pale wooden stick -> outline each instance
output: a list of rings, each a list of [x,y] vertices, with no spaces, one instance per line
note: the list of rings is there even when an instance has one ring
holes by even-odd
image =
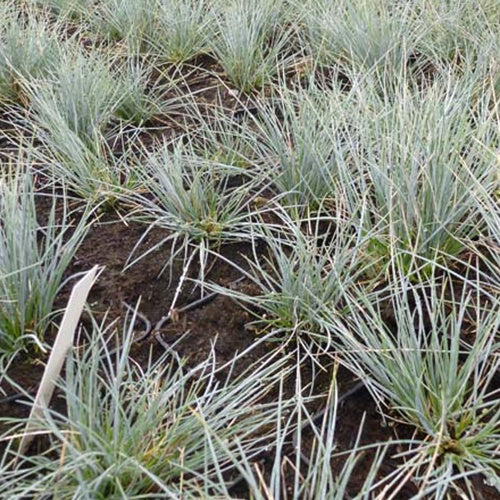
[[[84,307],[89,292],[95,281],[98,270],[98,266],[94,266],[91,270],[86,273],[84,277],[80,279],[73,289],[62,320],[37,393],[19,447],[19,455],[23,455],[28,449],[36,433],[33,432],[36,426],[36,420],[43,415],[49,404],[54,391],[55,385],[67,355],[73,344],[74,334]]]

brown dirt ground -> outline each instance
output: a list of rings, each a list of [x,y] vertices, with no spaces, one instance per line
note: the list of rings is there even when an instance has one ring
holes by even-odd
[[[123,268],[132,249],[145,230],[145,226],[134,222],[125,223],[115,214],[108,214],[92,226],[66,276],[85,271],[96,265],[105,266],[90,294],[88,301],[96,318],[102,318],[106,313],[108,321],[123,319],[126,311],[123,301],[135,307],[140,298],[139,310],[154,324],[168,312],[182,269],[181,263],[174,264],[171,282],[167,272],[159,274],[169,255],[169,248],[160,248],[124,272]],[[240,352],[255,342],[255,335],[244,327],[251,317],[227,297],[218,297],[207,305],[184,314],[175,322],[162,329],[163,339],[170,344],[177,342],[175,348],[180,355],[187,358],[190,364],[206,359],[214,341],[218,362],[223,363],[231,360],[236,352]],[[384,442],[401,437],[410,438],[413,430],[400,424],[385,425],[367,390],[361,390],[342,403],[338,414],[336,436],[339,451],[350,450],[358,433],[359,425],[364,417],[364,424],[361,444]],[[27,390],[36,390],[43,370],[43,360],[34,361],[27,359],[18,362],[9,372],[10,377]],[[238,277],[237,270],[220,260],[211,270],[207,279],[226,286]],[[0,416],[25,417],[30,409],[19,401],[1,402],[3,395],[0,399]],[[368,452],[359,463],[350,486],[352,494],[359,490],[364,480],[367,465],[374,456]],[[159,354],[163,349],[152,336],[131,349],[135,359],[145,359],[152,345]],[[248,249],[244,243],[223,247],[222,253],[227,259],[243,264],[243,256]],[[243,359],[240,370],[250,366],[275,346],[263,344]],[[181,307],[198,298],[200,293],[185,286],[176,305]],[[338,376],[340,394],[354,383],[353,375],[341,369]],[[166,236],[165,230],[157,229],[150,233],[142,249],[149,248]],[[495,493],[477,478],[477,498],[496,499]],[[400,462],[389,453],[383,464],[381,474],[389,474]],[[196,77],[190,90],[216,85],[217,79],[212,77],[209,81]],[[200,96],[200,101],[210,105],[221,97],[213,89]],[[406,484],[397,498],[410,498],[416,491],[412,484]],[[70,290],[71,282],[61,293],[56,304],[58,308],[64,307]],[[221,92],[229,107],[235,106],[235,100],[225,87]],[[315,383],[318,390],[324,390],[328,383],[328,373]],[[4,136],[0,141],[0,151],[11,150],[11,144]],[[212,60],[201,61],[209,70],[217,72]],[[262,457],[261,462],[264,468],[271,463],[270,457]],[[236,488],[235,494],[245,496],[245,486]],[[6,397],[14,393],[13,387],[4,386]],[[0,127],[7,131],[9,120],[0,120]],[[343,465],[337,461],[331,465],[337,470]],[[173,125],[162,132],[171,135]],[[289,390],[293,391],[294,383],[292,379]],[[244,287],[249,285],[243,282],[237,286]],[[322,409],[319,401],[315,410]],[[40,217],[44,216],[42,202]],[[290,448],[290,455],[293,464],[293,452]],[[308,369],[304,368],[306,379]],[[158,120],[165,125],[165,120]]]

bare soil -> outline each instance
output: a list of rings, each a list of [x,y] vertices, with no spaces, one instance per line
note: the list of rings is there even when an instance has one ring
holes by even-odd
[[[67,272],[67,276],[86,271],[96,264],[104,268],[90,294],[88,301],[95,317],[121,323],[127,311],[125,303],[137,308],[153,325],[169,312],[183,268],[180,262],[174,263],[171,277],[168,271],[161,272],[170,254],[168,245],[157,250],[124,271],[124,267],[132,250],[146,229],[145,225],[133,222],[125,223],[117,213],[110,212],[93,225]],[[207,358],[214,344],[219,363],[229,362],[237,352],[242,352],[256,340],[256,333],[245,327],[251,318],[248,312],[226,297],[219,296],[208,304],[181,315],[161,330],[163,342],[174,346],[180,356],[194,364]],[[385,443],[393,439],[411,438],[414,430],[398,423],[384,421],[369,393],[363,389],[343,401],[338,413],[336,435],[338,452],[351,449],[358,435],[360,423],[364,422],[360,444]],[[191,91],[213,87],[199,95],[199,102],[208,105],[216,103],[222,99],[228,108],[235,107],[235,100],[228,87],[220,85],[216,77],[202,77],[196,72],[188,86]],[[43,358],[19,360],[9,369],[9,377],[26,390],[33,391],[37,389],[43,370]],[[26,403],[8,398],[18,392],[16,388],[4,385],[5,396],[0,397],[0,417],[27,417],[29,410]],[[217,260],[211,268],[207,280],[227,286],[239,277],[238,272],[223,260]],[[350,485],[350,490],[353,495],[362,487],[369,464],[373,458],[373,452],[366,452],[357,467]],[[132,354],[137,360],[146,359],[151,347],[159,354],[165,349],[152,335],[133,346]],[[157,124],[164,127],[161,131],[141,138],[145,143],[152,142],[164,136],[172,136],[177,133],[180,120],[170,121],[165,117],[158,117]],[[220,251],[228,260],[244,265],[244,256],[250,250],[245,243],[224,246]],[[263,344],[243,358],[236,373],[254,364],[276,345]],[[175,307],[181,307],[199,298],[201,291],[187,284],[179,296]],[[304,366],[304,377],[319,377],[314,382],[317,392],[324,392],[328,386],[331,370],[318,376]],[[390,474],[402,462],[392,455],[402,450],[393,448],[386,456],[380,475]],[[146,251],[168,235],[165,230],[156,229],[150,232],[140,250]],[[339,395],[357,382],[353,375],[342,369],[338,373]],[[477,477],[477,498],[491,499],[499,497]],[[401,489],[398,498],[410,498],[418,490],[409,482]],[[63,309],[71,288],[71,281],[60,294],[56,306]],[[12,144],[4,135],[0,140],[0,155],[7,150],[12,154]],[[197,62],[214,73],[221,73],[210,58]],[[272,461],[271,455],[261,457],[260,463],[265,476]],[[233,493],[242,497],[248,496],[244,485],[238,485]],[[46,203],[40,202],[40,220],[45,217]],[[10,132],[7,120],[0,120],[0,127]],[[343,465],[341,459],[331,464],[338,471]],[[251,285],[243,280],[237,285],[241,290]],[[293,394],[294,380],[289,380],[289,391]],[[295,460],[293,448],[289,448],[291,463]],[[197,270],[195,265],[190,276],[195,279]],[[322,410],[322,403],[318,401],[316,411]],[[55,404],[65,406],[59,398]],[[138,336],[142,326],[138,321]]]

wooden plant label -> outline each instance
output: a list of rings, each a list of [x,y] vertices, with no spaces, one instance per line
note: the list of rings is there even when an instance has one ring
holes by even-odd
[[[50,355],[33,405],[19,447],[19,454],[22,455],[27,451],[34,437],[32,433],[34,429],[36,420],[43,415],[49,404],[54,391],[56,381],[60,373],[67,355],[73,345],[74,339],[74,334],[83,310],[88,294],[96,279],[98,266],[94,266],[91,270],[86,273],[77,283],[73,288],[57,335]]]

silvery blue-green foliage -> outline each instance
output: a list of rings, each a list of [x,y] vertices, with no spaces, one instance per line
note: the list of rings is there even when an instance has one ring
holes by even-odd
[[[202,53],[207,51],[209,38],[209,26],[214,20],[210,0],[154,0],[154,10],[155,14],[152,28],[149,32],[147,40],[148,52],[152,52],[159,60],[174,63],[183,63]]]
[[[37,6],[47,10],[57,15],[62,19],[67,19],[79,21],[87,19],[99,0],[26,0]]]
[[[484,76],[479,73],[458,79],[448,74],[442,75],[431,85],[421,91],[403,81],[399,88],[381,96],[369,84],[369,80],[354,90],[351,108],[353,141],[349,151],[349,160],[358,172],[359,185],[356,189],[364,198],[368,215],[363,222],[370,232],[377,230],[380,234],[369,241],[368,253],[381,260],[382,265],[395,258],[405,270],[422,265],[422,259],[446,258],[460,253],[465,247],[464,242],[472,239],[483,230],[484,224],[478,216],[476,197],[481,195],[478,185],[490,186],[497,165],[494,150],[500,139],[495,123],[496,103],[491,108],[491,96]]]
[[[407,56],[415,44],[416,36],[412,12],[412,2],[397,2],[393,0],[361,0],[354,2],[347,0],[332,1],[328,0],[307,0],[299,4],[305,25],[304,30],[313,58],[321,65],[341,65],[348,69],[358,72],[374,71],[380,75],[390,71],[400,75],[402,67],[407,63]]]
[[[213,109],[208,117],[203,115],[197,107],[193,106],[192,115],[195,119],[197,125],[191,135],[194,150],[200,156],[217,163],[248,169],[261,168],[258,164],[261,159],[258,154],[258,138],[251,126],[252,122],[251,118],[245,115],[240,116],[226,112],[222,109],[218,108]]]
[[[56,215],[56,205],[59,200],[54,196],[48,219],[43,225],[37,219],[36,197],[31,175],[23,172],[23,167],[19,162],[15,171],[7,165],[3,165],[0,175],[0,351],[10,351],[22,347],[30,335],[35,339],[41,339],[50,321],[54,300],[63,283],[63,276],[86,232],[84,218],[76,227],[72,224],[65,200],[61,200],[64,213]]]
[[[496,0],[445,0],[437,2],[426,0],[420,0],[415,3],[417,16],[415,22],[421,25],[425,35],[419,40],[417,51],[425,56],[437,65],[442,64],[458,63],[471,58],[475,59],[483,56],[485,52],[490,52],[490,56],[497,57],[491,45],[498,36],[500,29],[500,3]]]
[[[132,57],[123,62],[114,74],[117,79],[116,85],[119,89],[120,95],[114,112],[114,116],[128,123],[142,124],[148,121],[156,114],[168,111],[173,105],[174,99],[168,99],[163,94],[174,86],[173,82],[168,82],[160,84],[158,78],[155,82],[153,79],[153,66],[140,60]]]
[[[498,352],[500,260],[499,190],[500,4],[497,0],[359,0],[7,0],[0,3],[0,101],[22,103],[28,110],[8,112],[15,130],[35,136],[37,146],[19,142],[20,162],[0,169],[0,365],[13,365],[14,353],[31,342],[41,345],[65,270],[85,232],[85,217],[73,232],[66,198],[55,195],[43,226],[38,221],[32,179],[21,160],[28,150],[33,156],[27,166],[95,206],[125,201],[131,217],[149,224],[128,261],[144,257],[166,242],[172,245],[169,264],[180,255],[185,260],[179,292],[197,255],[203,285],[236,300],[256,320],[247,327],[279,342],[271,360],[228,383],[213,357],[190,370],[171,351],[156,363],[138,364],[129,356],[135,322],[129,322],[121,350],[111,352],[104,327],[94,324],[90,345],[75,351],[60,389],[67,400],[67,415],[49,414],[39,424],[52,446],[46,453],[25,457],[13,467],[14,436],[26,420],[2,436],[10,448],[0,459],[0,497],[122,498],[230,498],[231,484],[243,477],[254,498],[346,498],[359,450],[336,456],[336,384],[332,379],[322,423],[313,417],[301,378],[306,357],[324,370],[323,357],[329,352],[365,382],[383,414],[416,427],[418,434],[403,443],[401,468],[381,478],[382,447],[358,496],[397,496],[405,479],[417,485],[420,497],[444,498],[450,491],[471,499],[476,495],[468,476],[482,474],[491,484],[499,484]],[[214,91],[198,90],[181,99],[185,134],[162,147],[137,144],[147,121],[168,111],[178,102],[170,74],[182,74],[204,52],[215,58],[232,86],[252,96],[233,100],[237,92],[222,90],[214,112],[207,103]],[[229,262],[247,281],[241,288],[205,284],[209,263],[225,260],[221,244],[251,240],[244,264]],[[283,355],[294,343],[306,352],[293,352],[295,396],[292,402],[283,396],[290,358]],[[164,240],[135,257],[156,226],[165,229]],[[347,458],[341,476],[335,476],[330,459]],[[271,388],[278,399],[270,404],[261,401]],[[304,56],[296,66],[287,66],[296,52]],[[286,85],[274,85],[277,76],[286,75]],[[264,470],[258,460],[264,452],[269,461]]]
[[[335,205],[339,179],[339,170],[345,167],[345,162],[338,160],[346,155],[345,118],[341,92],[334,90],[327,93],[312,84],[308,89],[291,90],[281,87],[270,100],[261,103],[252,128],[255,139],[253,143],[257,150],[257,159],[266,176],[270,178],[280,199],[280,203],[293,213],[318,210],[321,206],[324,210],[329,205]]]
[[[167,98],[161,105],[161,94],[174,85],[169,81],[161,84],[152,80],[152,67],[131,56],[124,59],[109,55],[104,51],[95,50],[88,53],[72,43],[66,45],[63,55],[58,63],[45,79],[27,86],[32,105],[32,115],[36,124],[48,131],[53,130],[53,121],[64,121],[68,129],[75,133],[84,143],[91,144],[99,133],[106,133],[112,124],[118,120],[139,123],[146,121],[159,111],[167,109],[172,100]]]
[[[500,367],[499,345],[497,337],[500,325],[500,303],[497,297],[466,276],[460,284],[450,272],[438,279],[435,266],[431,279],[414,286],[404,275],[399,273],[389,289],[369,300],[364,291],[349,295],[350,313],[340,321],[332,319],[332,337],[345,365],[363,379],[375,398],[396,413],[395,417],[415,426],[425,437],[414,444],[406,459],[408,466],[415,467],[415,477],[423,491],[444,491],[462,478],[469,496],[473,490],[468,475],[479,472],[500,489],[498,454],[500,411],[498,407],[498,393],[494,381]],[[394,312],[393,326],[383,320],[382,308],[387,308],[387,300]],[[478,269],[472,269],[471,275],[477,273]]]
[[[340,450],[338,444],[337,428],[343,423],[337,416],[341,405],[339,398],[341,394],[336,383],[336,372],[334,372],[327,393],[323,395],[325,412],[320,419],[316,419],[302,401],[309,399],[303,395],[307,389],[301,386],[304,382],[298,375],[296,385],[296,404],[292,411],[287,413],[283,422],[277,421],[275,437],[273,443],[272,463],[266,467],[266,475],[259,464],[252,463],[249,457],[234,456],[235,464],[246,481],[252,498],[263,500],[271,498],[288,498],[323,499],[368,498],[376,493],[389,479],[404,482],[404,471],[396,471],[392,478],[386,476],[381,479],[381,467],[389,445],[397,442],[378,444],[372,447],[374,457],[370,465],[365,462],[362,473],[358,463],[366,450],[359,446],[359,440],[363,432],[363,421],[361,421],[357,436],[352,436],[354,444],[353,450]],[[292,456],[288,451],[288,444],[291,433],[294,437],[294,452]],[[344,465],[338,470],[333,470],[332,460],[337,460]],[[295,354],[300,360],[300,352]]]
[[[111,68],[113,61],[95,51],[88,53],[83,52],[78,47],[70,45],[67,49],[57,65],[46,79],[33,85],[30,89],[30,95],[34,119],[37,124],[50,132],[53,128],[53,122],[56,116],[65,123],[66,127],[77,135],[82,141],[91,143],[98,131],[102,131],[109,125],[120,102],[123,98],[120,86]]]
[[[58,115],[54,115],[50,120],[54,127],[49,131],[39,131],[37,137],[42,144],[33,152],[45,174],[55,182],[64,184],[69,190],[93,206],[100,205],[102,209],[110,208],[118,202],[124,191],[136,188],[139,184],[138,177],[130,167],[128,159],[130,145],[127,147],[122,157],[115,156],[105,137],[98,130],[91,141],[83,141],[76,133],[65,126],[65,121]],[[118,140],[122,134],[119,130],[114,137]]]
[[[47,19],[42,16],[38,17],[30,9],[24,15],[14,2],[9,1],[0,6],[0,102],[4,100],[25,100],[23,85],[24,81],[45,77],[57,64],[60,53],[60,26],[50,25]]]
[[[500,293],[500,212],[498,209],[500,201],[500,155],[497,153],[497,169],[496,174],[491,180],[490,184],[483,183],[476,181],[473,187],[479,193],[475,196],[476,208],[485,228],[480,238],[476,241],[472,242],[468,242],[468,246],[475,254],[480,256],[481,260],[485,266],[486,271],[482,278],[485,282],[485,287]]]
[[[101,0],[96,7],[93,13],[93,18],[92,23],[101,34],[110,39],[116,41],[121,40],[125,42],[129,53],[134,54],[146,50],[145,40],[153,33],[154,20],[157,9],[157,0]]]
[[[210,3],[206,0],[103,0],[96,10],[94,17],[94,24],[103,35],[112,40],[121,40],[125,42],[129,53],[134,54],[141,53],[154,56],[157,63],[171,62],[176,63],[184,63],[207,49],[208,39],[208,25],[213,19]]]
[[[247,277],[256,288],[250,294],[212,284],[207,285],[216,291],[232,298],[246,307],[255,318],[254,327],[258,330],[270,329],[275,332],[275,336],[285,338],[294,334],[321,342],[327,342],[328,332],[327,311],[334,315],[343,315],[343,295],[364,273],[359,251],[361,246],[359,235],[351,231],[351,227],[339,218],[313,217],[299,221],[291,218],[283,209],[277,208],[272,214],[281,221],[278,227],[254,224],[252,233],[253,251],[252,256],[247,258],[244,268],[235,265],[241,274]]]
[[[39,429],[46,434],[51,444],[46,453],[25,456],[21,462],[8,464],[15,452],[15,428],[2,437],[13,441],[0,461],[1,475],[0,496],[20,497],[50,494],[64,498],[230,498],[229,490],[236,467],[233,460],[242,455],[252,461],[267,449],[274,432],[273,428],[294,405],[293,399],[265,400],[271,391],[279,390],[290,372],[288,355],[263,357],[258,367],[253,366],[234,377],[228,377],[243,356],[253,353],[251,347],[230,362],[218,366],[213,348],[204,362],[190,367],[172,351],[161,356],[156,360],[136,361],[131,355],[134,333],[134,320],[125,325],[123,336],[114,335],[115,344],[111,344],[110,331],[97,323],[70,356],[64,379],[59,383],[68,411],[63,415],[50,410],[39,423]],[[11,425],[16,423],[16,419],[8,419]],[[111,347],[118,344],[116,352]]]
[[[146,196],[140,193],[131,196],[131,200],[137,205],[137,209],[131,213],[131,217],[148,223],[149,227],[137,245],[142,242],[153,227],[161,227],[169,230],[170,234],[159,244],[151,248],[147,253],[170,241],[175,249],[172,259],[180,252],[184,250],[185,258],[190,260],[194,254],[199,253],[202,275],[206,262],[208,248],[222,244],[247,239],[254,209],[251,204],[255,196],[256,182],[250,178],[251,172],[234,166],[217,163],[196,154],[192,144],[183,144],[179,142],[174,145],[165,144],[157,150],[148,154],[141,165],[137,167],[143,185],[147,192]],[[186,257],[187,253],[191,253],[190,259]]]
[[[145,161],[143,183],[156,198],[148,209],[159,224],[174,230],[184,232],[196,240],[203,238],[225,239],[230,238],[233,231],[237,226],[236,222],[247,217],[242,213],[248,204],[247,198],[250,193],[250,185],[246,183],[230,182],[239,175],[246,176],[244,170],[206,160],[194,154],[191,147],[178,144],[171,152],[166,144],[157,151],[151,154]]]
[[[113,142],[123,137],[121,121],[142,123],[158,112],[157,97],[158,88],[148,89],[150,70],[140,63],[130,60],[120,63],[99,52],[84,53],[77,47],[69,44],[56,70],[50,74],[50,78],[27,86],[32,104],[30,114],[36,137],[42,143],[35,152],[47,172],[58,181],[62,181],[75,193],[93,203],[114,204],[120,189],[135,187],[134,177],[128,166],[127,152],[131,146],[124,145],[124,155],[117,157],[113,151]]]
[[[216,17],[211,35],[211,48],[215,57],[223,68],[227,77],[240,91],[247,92],[261,88],[270,82],[283,66],[287,47],[291,33],[282,26],[282,9],[284,4],[283,0],[231,0],[227,2],[219,2],[215,10]]]

